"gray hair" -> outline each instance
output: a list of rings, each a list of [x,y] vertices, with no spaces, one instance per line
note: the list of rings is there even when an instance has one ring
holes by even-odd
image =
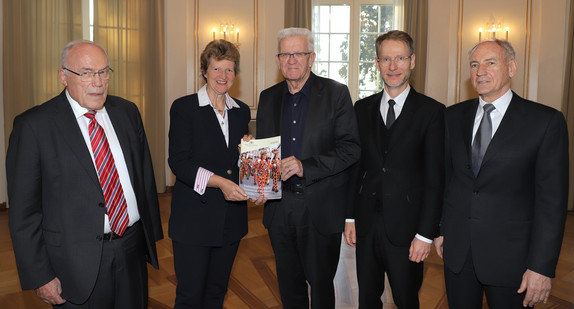
[[[313,52],[314,52],[314,37],[312,33],[309,29],[303,28],[286,28],[281,30],[280,30],[277,37],[277,41],[278,45],[277,50],[278,54],[280,51],[281,53],[279,43],[280,45],[281,40],[287,37],[306,37],[308,44],[308,51]]]
[[[469,51],[468,54],[469,59],[474,52],[478,47],[480,45],[483,43],[488,42],[493,42],[500,46],[503,49],[504,53],[504,57],[506,62],[510,61],[515,59],[515,51],[513,47],[509,41],[497,39],[496,38],[494,39],[490,39],[482,41],[473,46]]]
[[[67,67],[68,63],[68,59],[70,51],[75,47],[82,44],[90,44],[95,46],[101,49],[104,53],[109,64],[108,54],[107,53],[105,49],[98,44],[94,42],[87,40],[76,40],[68,43],[66,45],[62,51],[61,58],[61,64],[62,68]]]

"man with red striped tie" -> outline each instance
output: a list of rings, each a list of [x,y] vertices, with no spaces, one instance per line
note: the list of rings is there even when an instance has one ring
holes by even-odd
[[[103,48],[90,41],[74,41],[67,44],[62,53],[62,66],[58,71],[60,82],[66,87],[59,95],[45,103],[30,109],[15,118],[7,154],[7,182],[8,186],[10,229],[22,289],[34,289],[38,297],[46,303],[63,308],[147,308],[147,261],[158,269],[158,264],[155,242],[163,238],[153,169],[149,150],[140,114],[135,104],[118,97],[108,96],[108,84],[112,73],[106,52]]]

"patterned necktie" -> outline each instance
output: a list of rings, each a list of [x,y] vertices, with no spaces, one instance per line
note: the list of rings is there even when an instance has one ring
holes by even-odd
[[[492,122],[490,117],[490,113],[496,108],[491,104],[485,104],[483,107],[484,113],[478,129],[475,135],[474,141],[472,145],[472,168],[475,176],[477,176],[481,166],[484,155],[487,149],[492,137]]]
[[[391,99],[391,100],[388,101],[389,107],[387,114],[387,118],[386,125],[387,129],[390,129],[393,124],[394,123],[396,118],[394,109],[395,101]]]
[[[99,180],[103,191],[106,204],[106,213],[108,214],[111,230],[120,236],[124,233],[129,223],[127,207],[123,191],[108,142],[103,129],[97,122],[95,118],[96,111],[89,111],[83,115],[90,119],[89,128],[89,134],[93,153],[95,160]]]

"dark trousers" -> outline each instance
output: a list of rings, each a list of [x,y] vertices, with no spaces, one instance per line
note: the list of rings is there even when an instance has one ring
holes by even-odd
[[[128,228],[122,238],[115,238],[111,240],[104,240],[103,249],[99,272],[94,289],[86,303],[82,304],[73,304],[69,302],[53,307],[60,309],[97,309],[101,308],[132,309],[138,309],[147,308],[148,298],[148,275],[145,254],[146,252],[144,234],[141,223],[136,223],[132,227]]]
[[[191,308],[204,309],[219,309],[223,308],[224,299],[227,289],[232,266],[239,246],[239,241],[220,247],[213,247],[199,246],[173,241],[174,264],[176,276],[178,281],[176,293],[175,309]]]
[[[423,274],[423,263],[416,263],[409,260],[409,246],[402,247],[393,245],[387,238],[382,214],[374,214],[373,223],[370,231],[362,237],[357,237],[356,254],[357,273],[359,289],[359,309],[383,308],[381,299],[384,289],[384,277],[387,272],[394,301],[398,308],[419,308],[418,292],[422,284]]]
[[[524,308],[522,304],[525,294],[516,294],[520,286],[510,287],[491,286],[482,284],[478,279],[475,270],[472,255],[469,250],[465,263],[460,273],[454,273],[445,265],[444,269],[446,289],[449,306],[452,309],[477,309],[482,308],[483,294],[486,295],[487,302],[490,309],[510,309],[514,308],[519,309]]]
[[[284,191],[281,203],[273,205],[276,209],[270,226],[268,230],[271,243],[275,254],[277,274],[283,309],[309,309],[309,289],[310,287],[311,308],[316,309],[320,308],[331,309],[335,308],[335,298],[333,280],[336,273],[340,251],[341,237],[340,233],[325,235],[320,234],[315,228],[307,212],[303,197],[297,197],[292,193]]]

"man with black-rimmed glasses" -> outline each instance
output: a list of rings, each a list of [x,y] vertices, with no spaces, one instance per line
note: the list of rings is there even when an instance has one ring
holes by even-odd
[[[263,91],[260,96],[257,118],[257,139],[281,135],[282,150],[281,176],[282,182],[282,199],[269,201],[265,207],[263,222],[268,231],[276,259],[277,273],[283,308],[309,308],[308,283],[310,287],[311,308],[334,308],[335,302],[333,281],[338,265],[341,237],[344,228],[346,195],[349,167],[358,160],[360,153],[357,126],[349,92],[346,86],[335,81],[317,76],[310,71],[315,58],[313,37],[309,29],[289,28],[280,31],[278,37],[278,53],[275,59],[286,80]]]

